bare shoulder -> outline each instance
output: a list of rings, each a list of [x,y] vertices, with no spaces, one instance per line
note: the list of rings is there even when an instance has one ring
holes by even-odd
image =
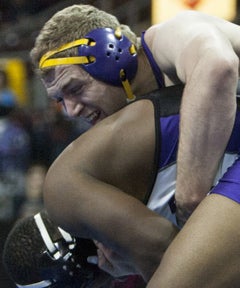
[[[144,38],[146,43],[151,51],[156,62],[161,69],[163,73],[175,83],[179,80],[185,84],[188,75],[191,74],[198,61],[198,59],[210,54],[204,53],[208,50],[209,46],[220,54],[223,50],[225,55],[232,55],[232,47],[239,57],[240,55],[240,30],[239,26],[223,19],[199,12],[195,11],[184,11],[179,13],[174,17],[166,21],[151,27],[146,31]],[[225,53],[229,50],[229,54]],[[230,40],[231,45],[228,44]]]
[[[112,141],[115,137],[117,140],[119,136],[130,132],[130,133],[134,130],[140,128],[141,131],[145,130],[143,126],[142,127],[143,123],[147,124],[148,122],[153,120],[154,111],[154,107],[152,101],[148,99],[142,99],[131,103],[115,113],[109,116],[90,129],[86,134],[85,132],[85,137],[80,136],[79,141],[88,141],[84,139],[86,138],[93,137],[96,138],[99,136],[95,136],[101,134],[105,136],[97,140],[106,142],[112,139]]]
[[[108,118],[108,121],[113,122],[111,123],[116,124],[119,126],[123,126],[127,125],[127,126],[135,121],[135,124],[139,125],[141,123],[137,124],[136,122],[142,122],[152,118],[152,114],[154,110],[153,104],[151,100],[147,99],[140,99],[142,100],[138,100],[133,103],[131,103],[119,111]]]
[[[154,109],[152,101],[145,99],[134,102],[128,105],[119,111],[103,120],[82,135],[66,148],[61,155],[61,162],[71,162],[71,165],[81,166],[83,170],[91,169],[91,171],[99,172],[99,165],[109,165],[111,161],[113,166],[115,163],[124,162],[127,155],[129,163],[131,159],[134,161],[133,157],[129,157],[133,152],[136,158],[141,152],[145,154],[144,149],[151,149],[143,139],[149,139],[149,144],[154,142],[155,121],[154,118]],[[136,149],[141,147],[141,151]]]
[[[155,125],[154,114],[154,107],[152,101],[147,99],[143,99],[128,105],[122,109],[101,122],[92,130],[92,134],[98,131],[103,131],[105,139],[103,139],[105,147],[111,147],[111,151],[116,150],[115,152],[119,154],[119,146],[123,145],[128,153],[130,153],[133,144],[135,147],[141,140],[147,137],[151,138],[154,130]]]
[[[103,120],[82,135],[66,148],[55,162],[55,170],[58,175],[63,174],[61,171],[68,171],[68,173],[74,175],[78,173],[78,179],[82,175],[89,175],[101,181],[106,182],[120,188],[127,193],[133,195],[137,194],[139,198],[144,198],[146,187],[153,167],[155,150],[155,127],[154,108],[151,100],[140,100],[127,106],[121,110]]]

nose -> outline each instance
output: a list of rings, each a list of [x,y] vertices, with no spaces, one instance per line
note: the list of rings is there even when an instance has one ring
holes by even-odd
[[[64,99],[64,100],[63,104],[66,111],[69,117],[79,117],[81,114],[84,108],[84,105],[82,103],[78,102],[68,99]]]

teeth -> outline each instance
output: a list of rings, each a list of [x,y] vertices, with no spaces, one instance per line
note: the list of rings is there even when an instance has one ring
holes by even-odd
[[[94,112],[87,117],[88,120],[90,121],[94,121],[96,118],[97,120],[97,118],[100,114],[100,112],[98,111],[96,111]]]
[[[95,111],[89,115],[84,119],[88,120],[86,121],[92,123],[93,122],[98,118],[101,112],[99,111]]]

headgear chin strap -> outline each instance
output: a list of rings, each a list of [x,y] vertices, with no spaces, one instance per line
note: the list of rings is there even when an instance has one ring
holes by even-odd
[[[33,284],[27,285],[23,285],[17,284],[15,285],[19,288],[41,288],[50,287],[50,284],[51,286],[53,282],[48,280],[44,280]]]
[[[121,32],[120,27],[115,30],[108,28],[99,28],[89,32],[85,37],[66,44],[54,50],[52,50],[43,55],[39,63],[39,68],[42,69],[62,65],[81,64],[83,69],[89,73],[93,77],[99,80],[112,85],[117,86],[123,85],[128,101],[132,101],[135,99],[129,82],[135,77],[137,70],[138,63],[137,58],[137,52],[133,43],[125,36]],[[72,57],[51,58],[58,53],[74,47],[78,47],[78,56]]]
[[[63,240],[67,245],[67,249],[63,249],[59,243],[57,242],[54,243],[50,236],[48,231],[43,221],[42,217],[40,213],[39,213],[34,216],[34,218],[35,222],[47,249],[44,253],[46,253],[48,257],[55,261],[60,260],[64,263],[68,263],[66,262],[71,259],[72,253],[71,251],[75,248],[76,244],[76,240],[68,233],[59,227],[58,228]],[[53,278],[54,279],[44,280],[36,283],[25,285],[16,284],[17,287],[22,288],[37,288],[52,287],[50,286],[57,282],[57,280]]]

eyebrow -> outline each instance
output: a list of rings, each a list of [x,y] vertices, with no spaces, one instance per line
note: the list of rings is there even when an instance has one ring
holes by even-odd
[[[83,83],[82,79],[73,79],[69,81],[66,84],[61,87],[61,90],[65,92],[66,92],[70,91],[74,89],[74,90],[76,89],[77,91],[80,87],[84,86],[84,81]]]

